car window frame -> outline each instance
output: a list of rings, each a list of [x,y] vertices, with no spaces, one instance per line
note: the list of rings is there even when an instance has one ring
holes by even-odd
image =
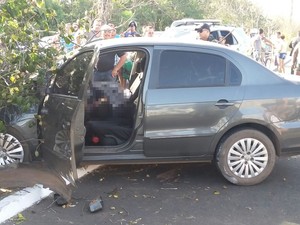
[[[183,50],[163,50],[160,55],[159,78],[158,88],[194,88],[216,86],[224,86],[225,84],[226,70],[227,72],[226,63],[226,58],[214,54],[208,53],[198,52]],[[160,81],[161,75],[160,77],[161,71],[160,71],[163,67],[167,67],[169,69],[165,72],[169,72],[172,65],[168,66],[162,66],[162,60],[166,60],[168,57],[176,55],[178,53],[177,57],[184,59],[191,56],[192,60],[188,60],[190,64],[189,65],[193,67],[189,70],[183,67],[184,69],[185,75],[190,74],[190,78],[182,79],[182,81],[186,81],[187,83],[182,82],[178,82],[173,85],[162,85]],[[210,70],[213,69],[212,65],[215,64],[213,60],[222,60],[224,64],[224,70],[223,82],[219,83],[215,80],[216,76],[210,76],[215,74]],[[202,65],[192,59],[195,57],[200,57],[199,60],[210,59],[206,62],[209,62],[210,68],[208,65],[206,68],[202,67],[209,64]],[[197,72],[199,78],[194,82],[190,79],[194,80],[195,76],[196,76],[194,72]],[[190,56],[186,55],[181,57],[180,54],[190,54]],[[177,69],[173,72],[178,76]],[[204,73],[209,75],[207,76],[202,76]],[[203,73],[198,74],[201,69]],[[210,81],[213,83],[204,83]],[[176,78],[175,74],[172,78]],[[170,54],[166,56],[163,54]],[[188,73],[188,71],[190,71],[193,73]],[[180,73],[178,78],[180,80]],[[198,81],[199,79],[199,83],[194,83]],[[182,84],[182,86],[176,84]],[[221,63],[217,64],[220,65]],[[211,57],[211,59],[208,58]]]
[[[243,72],[244,74],[243,68],[240,67],[239,62],[235,60],[228,55],[226,53],[211,49],[201,48],[195,50],[195,48],[188,47],[180,47],[176,46],[171,48],[167,46],[162,45],[160,46],[155,46],[153,53],[153,58],[151,69],[151,78],[149,81],[148,88],[151,89],[162,89],[159,85],[159,72],[161,60],[160,61],[161,52],[165,50],[166,49],[168,50],[185,51],[202,53],[213,54],[223,57],[226,61],[226,65],[225,84],[218,87],[235,86],[240,86],[244,83],[244,79]],[[230,83],[230,75],[229,71],[231,63],[233,65],[234,65],[239,72],[239,83]],[[194,87],[195,88],[202,88],[200,87]],[[188,88],[192,88],[192,87],[188,87]],[[218,86],[213,86],[216,87]]]
[[[79,52],[79,53],[75,55],[66,62],[57,70],[51,86],[51,94],[61,95],[68,96],[74,98],[80,98],[83,92],[84,83],[86,83],[82,81],[86,80],[85,76],[89,69],[89,65],[92,63],[94,55],[94,50],[86,50],[88,51]],[[82,74],[82,78],[78,89],[76,94],[67,93],[71,90],[68,89],[68,91],[63,91],[59,92],[57,88],[57,83],[58,79],[65,75],[64,70],[73,63],[74,63],[74,60],[83,55],[86,54],[90,54],[90,59],[86,65],[86,68],[84,74]],[[67,82],[68,84],[71,82]]]

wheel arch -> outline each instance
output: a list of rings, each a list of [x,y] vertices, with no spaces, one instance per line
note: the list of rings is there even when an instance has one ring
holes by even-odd
[[[219,147],[224,140],[231,134],[240,130],[247,129],[253,129],[261,132],[268,136],[273,144],[276,152],[277,157],[278,156],[281,154],[281,150],[280,143],[277,136],[276,135],[271,129],[263,125],[255,123],[244,123],[246,124],[242,124],[232,127],[229,129],[220,137],[213,147],[214,147],[215,150],[214,155],[214,160],[218,151]]]

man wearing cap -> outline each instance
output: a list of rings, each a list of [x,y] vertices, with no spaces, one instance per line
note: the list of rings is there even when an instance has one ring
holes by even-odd
[[[135,21],[131,21],[128,26],[128,29],[123,33],[124,37],[140,37],[141,35],[136,31],[137,27],[137,23]]]
[[[200,40],[208,41],[213,42],[217,42],[217,41],[210,33],[210,26],[207,24],[205,23],[199,28],[194,29],[199,33],[199,36]]]

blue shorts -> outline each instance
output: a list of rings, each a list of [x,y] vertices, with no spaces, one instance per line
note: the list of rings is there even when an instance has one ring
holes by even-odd
[[[281,59],[285,59],[286,57],[286,53],[279,53],[279,58]]]

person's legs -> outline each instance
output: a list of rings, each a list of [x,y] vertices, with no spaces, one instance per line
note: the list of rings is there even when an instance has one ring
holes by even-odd
[[[285,73],[285,63],[284,62],[286,57],[286,53],[281,53],[282,55],[281,54],[282,62],[282,72]]]
[[[282,73],[282,59],[279,58],[278,61],[278,65],[279,63],[278,68],[278,72],[281,73]]]
[[[299,63],[297,68],[296,69],[296,75],[299,75],[300,77],[300,63]]]
[[[283,53],[280,53],[279,56],[279,68],[278,72],[280,73],[284,73],[284,66]]]
[[[126,81],[122,74],[122,71],[119,71],[118,74],[118,76],[121,88],[124,89],[126,88]]]
[[[265,52],[261,50],[259,53],[260,58],[259,59],[260,61],[259,62],[264,65],[265,63]]]
[[[278,61],[279,57],[279,53],[276,53],[275,56],[275,60],[274,65],[276,66],[277,70],[278,72],[279,70],[279,59]]]

